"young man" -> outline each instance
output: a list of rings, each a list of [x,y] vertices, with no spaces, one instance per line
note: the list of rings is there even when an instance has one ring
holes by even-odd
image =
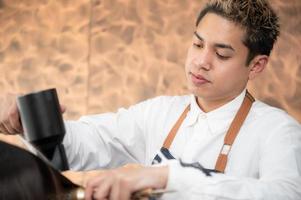
[[[69,162],[73,169],[115,168],[127,163],[140,163],[146,165],[153,163],[162,163],[156,167],[145,167],[137,169],[121,169],[109,170],[88,183],[86,191],[86,199],[129,199],[131,194],[144,188],[165,189],[171,192],[164,195],[163,199],[279,199],[301,199],[301,126],[283,111],[269,106],[253,98],[246,90],[247,83],[263,71],[268,61],[270,53],[279,33],[278,18],[265,0],[211,0],[199,15],[192,43],[189,49],[185,66],[188,84],[192,96],[159,97],[138,104],[127,109],[121,109],[117,112],[83,117],[77,122],[66,122],[67,132],[64,141]],[[2,121],[2,131],[17,129],[16,118],[5,117]]]

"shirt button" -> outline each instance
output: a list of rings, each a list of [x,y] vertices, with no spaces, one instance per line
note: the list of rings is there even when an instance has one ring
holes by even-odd
[[[206,119],[206,115],[204,114],[200,114],[199,117],[201,119]]]

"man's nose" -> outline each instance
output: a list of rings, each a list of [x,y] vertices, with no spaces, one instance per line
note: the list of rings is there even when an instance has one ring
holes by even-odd
[[[194,62],[195,66],[197,66],[199,70],[202,69],[207,71],[211,69],[212,65],[212,56],[209,51],[204,50],[204,51],[198,53],[195,57],[193,61],[193,64]]]

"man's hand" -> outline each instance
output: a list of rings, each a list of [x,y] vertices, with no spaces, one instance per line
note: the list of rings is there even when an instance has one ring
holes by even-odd
[[[17,105],[17,95],[15,94],[8,94],[2,99],[0,99],[0,133],[9,134],[18,134],[23,133],[23,130],[21,122],[20,117],[19,111]],[[61,112],[64,113],[66,109],[65,108],[65,107],[61,105]]]
[[[16,101],[17,95],[13,94],[8,94],[10,95],[6,95],[0,102],[0,133],[9,134],[18,134],[23,132],[22,126],[20,120],[19,112],[18,110]]]
[[[152,167],[130,168],[120,168],[106,171],[98,176],[92,179],[87,183],[86,187],[85,196],[85,200],[108,200],[106,199],[115,200],[129,200],[132,194],[135,192],[150,188],[153,189],[163,189],[166,187],[168,176],[168,169],[167,165],[162,167]]]

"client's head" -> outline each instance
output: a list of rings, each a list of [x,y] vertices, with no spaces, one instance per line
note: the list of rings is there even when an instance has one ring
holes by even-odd
[[[20,200],[49,199],[57,200],[66,199],[70,199],[67,194],[78,187],[54,169],[39,158],[27,151],[9,144],[0,141],[0,199],[13,200],[17,199]]]

